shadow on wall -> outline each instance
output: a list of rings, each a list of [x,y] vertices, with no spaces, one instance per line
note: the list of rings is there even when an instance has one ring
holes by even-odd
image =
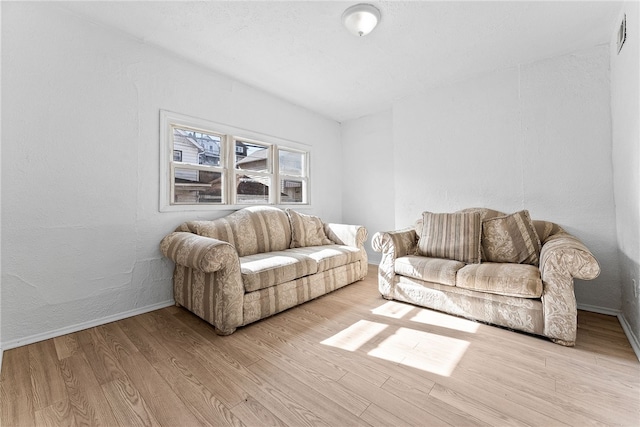
[[[621,269],[622,295],[622,315],[633,335],[628,339],[635,341],[636,346],[640,347],[640,265],[639,260],[629,258],[629,256],[620,250],[619,253],[619,260]],[[639,348],[635,348],[637,353]],[[640,360],[640,354],[637,354],[639,358]],[[633,281],[635,278],[635,285]]]

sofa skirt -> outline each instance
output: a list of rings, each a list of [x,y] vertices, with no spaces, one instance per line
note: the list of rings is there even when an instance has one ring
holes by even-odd
[[[543,306],[540,299],[521,298],[490,294],[434,283],[397,275],[394,279],[394,284],[391,297],[395,300],[406,302],[419,306],[436,310],[517,330],[539,335],[543,335],[544,329],[544,321]]]
[[[362,278],[360,260],[352,263],[338,267],[319,273],[248,293],[244,294],[243,313],[243,326],[261,319],[291,308],[345,286]]]

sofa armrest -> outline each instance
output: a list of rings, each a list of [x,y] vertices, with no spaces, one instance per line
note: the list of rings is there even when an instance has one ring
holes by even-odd
[[[387,253],[392,255],[393,259],[404,256],[414,254],[417,248],[417,236],[415,231],[412,227],[407,229],[384,232],[379,232],[374,235],[372,239],[372,248],[377,252]]]
[[[544,285],[542,299],[544,314],[544,334],[552,339],[557,343],[570,346],[574,345],[577,331],[577,311],[573,280],[575,278],[586,280],[594,279],[600,274],[600,267],[594,256],[582,242],[574,236],[563,231],[548,238],[542,248],[540,258],[540,273]]]
[[[368,233],[366,228],[362,226],[331,223],[327,223],[324,228],[328,238],[338,244],[364,248],[364,243],[368,237]]]
[[[383,253],[378,270],[378,283],[379,291],[384,298],[392,299],[394,291],[395,265],[395,260],[400,257],[413,254],[415,253],[417,246],[417,236],[413,227],[408,229],[385,232],[379,232],[374,235],[372,239],[372,247],[375,251]]]
[[[364,278],[367,274],[368,270],[368,256],[364,246],[364,244],[368,236],[368,232],[366,228],[362,226],[331,223],[324,223],[324,229],[326,234],[329,239],[337,244],[356,247],[360,250],[360,271],[358,275],[360,279]]]
[[[600,272],[600,267],[596,259],[587,247],[576,237],[566,232],[562,232],[549,237],[542,248],[540,256],[540,271],[543,276],[557,270],[562,270],[566,275],[583,280],[590,280],[596,278]]]
[[[227,265],[239,262],[237,252],[233,246],[226,242],[211,238],[187,232],[173,232],[165,237],[161,242],[160,248],[163,254],[177,264],[201,271],[205,273],[212,273],[220,270]]]
[[[214,326],[217,334],[226,335],[233,333],[237,327],[243,325],[243,311],[244,287],[241,276],[239,259],[236,249],[227,242],[187,232],[173,232],[163,239],[160,246],[162,253],[176,264],[173,278],[174,298],[177,304],[183,306]]]

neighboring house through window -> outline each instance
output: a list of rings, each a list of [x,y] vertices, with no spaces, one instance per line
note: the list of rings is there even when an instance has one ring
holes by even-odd
[[[308,172],[309,150],[304,145],[234,128],[161,110],[161,168],[162,172],[160,206],[161,211],[177,210],[218,206],[264,204],[280,205],[295,204],[308,204]]]

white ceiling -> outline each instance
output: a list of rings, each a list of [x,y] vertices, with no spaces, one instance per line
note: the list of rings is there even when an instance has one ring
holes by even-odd
[[[417,92],[477,73],[510,67],[587,48],[611,41],[621,3],[608,1],[598,2],[565,1],[545,2],[504,1],[500,2],[370,1],[381,10],[381,23],[370,35],[360,38],[353,36],[341,24],[342,11],[359,0],[351,2],[325,1],[208,1],[167,2],[146,1],[68,2],[62,6],[96,22],[119,29],[153,45],[159,46],[237,80],[266,91],[340,122],[390,108],[392,102]]]

